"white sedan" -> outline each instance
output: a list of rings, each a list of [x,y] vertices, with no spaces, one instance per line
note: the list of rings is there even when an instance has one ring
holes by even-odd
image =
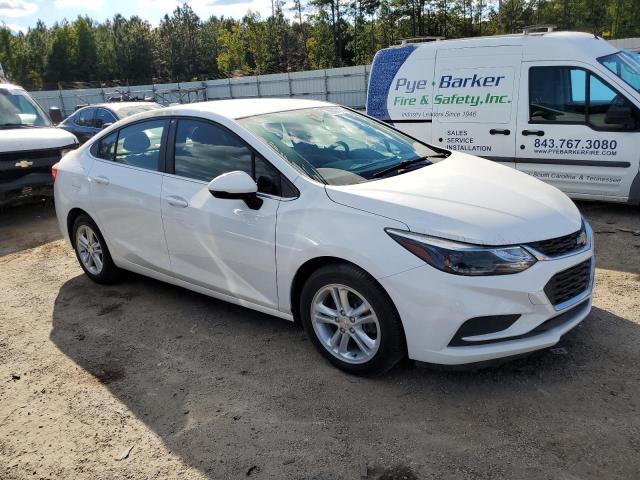
[[[417,361],[444,364],[465,364],[515,355],[551,346],[587,316],[591,308],[594,262],[591,230],[571,200],[554,187],[497,163],[425,144],[363,114],[325,102],[282,99],[246,99],[182,105],[140,114],[115,123],[76,151],[68,154],[54,167],[56,209],[61,230],[74,249],[85,274],[98,283],[114,283],[125,269],[289,320],[301,322],[316,347],[333,364],[352,373],[384,373],[406,355]]]

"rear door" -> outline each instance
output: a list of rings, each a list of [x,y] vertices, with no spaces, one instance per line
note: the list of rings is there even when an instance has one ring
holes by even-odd
[[[638,171],[640,154],[637,148],[638,128],[640,124],[640,114],[635,106],[602,77],[590,70],[590,66],[577,62],[528,62],[523,64],[520,101],[516,139],[517,165],[518,169],[555,186],[574,198],[582,198],[625,201],[633,180]]]
[[[433,109],[432,143],[454,150],[495,160],[514,167],[516,113],[522,53],[521,46],[500,46],[445,49],[439,49],[437,53],[432,101]]]
[[[94,209],[97,213],[101,230],[105,236],[113,256],[144,268],[168,273],[169,261],[160,210],[160,200],[162,181],[161,165],[168,128],[168,120],[147,120],[129,125],[105,137],[94,145],[91,152],[96,159],[93,164],[89,173],[91,194]]]

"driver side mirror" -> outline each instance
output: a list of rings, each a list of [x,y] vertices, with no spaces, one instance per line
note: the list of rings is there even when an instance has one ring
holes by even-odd
[[[257,192],[258,188],[256,183],[250,175],[243,171],[233,171],[218,176],[211,181],[208,185],[208,189],[215,198],[226,199],[234,199],[243,200],[250,209],[257,210],[262,206],[263,200],[257,196]]]
[[[49,108],[49,116],[54,125],[56,125],[60,123],[63,119],[62,114],[59,108],[55,106],[53,106]]]

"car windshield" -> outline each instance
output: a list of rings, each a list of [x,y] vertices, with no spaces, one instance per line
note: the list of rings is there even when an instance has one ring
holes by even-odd
[[[136,105],[125,107],[115,109],[119,118],[122,119],[139,113],[157,109],[162,108],[162,106],[158,104],[154,103],[141,103]]]
[[[602,64],[617,76],[640,93],[640,55],[632,52],[623,50],[617,53],[605,56],[598,59]]]
[[[37,103],[32,100],[27,93],[23,90],[10,89],[0,88],[0,128],[14,128],[27,127],[50,126],[51,122]]]
[[[425,145],[413,139],[362,115],[341,107],[317,107],[241,118],[238,122],[291,163],[316,180],[332,185],[346,185],[364,182],[384,176],[403,173],[410,168],[417,168],[430,164],[426,159],[437,153]]]

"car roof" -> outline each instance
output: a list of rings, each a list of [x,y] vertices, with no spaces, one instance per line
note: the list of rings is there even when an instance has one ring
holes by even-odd
[[[141,105],[149,104],[160,105],[155,102],[107,102],[103,103],[97,103],[83,106],[82,109],[87,108],[95,108],[99,107],[107,109],[117,113],[120,110]]]
[[[18,85],[16,85],[8,83],[1,83],[0,81],[0,87],[1,89],[10,90],[24,90],[24,88]]]
[[[163,109],[164,114],[183,115],[196,115],[206,113],[212,113],[233,120],[241,118],[264,114],[325,106],[337,106],[328,102],[311,100],[307,100],[283,98],[247,98],[245,99],[237,99],[217,100],[172,106]]]

